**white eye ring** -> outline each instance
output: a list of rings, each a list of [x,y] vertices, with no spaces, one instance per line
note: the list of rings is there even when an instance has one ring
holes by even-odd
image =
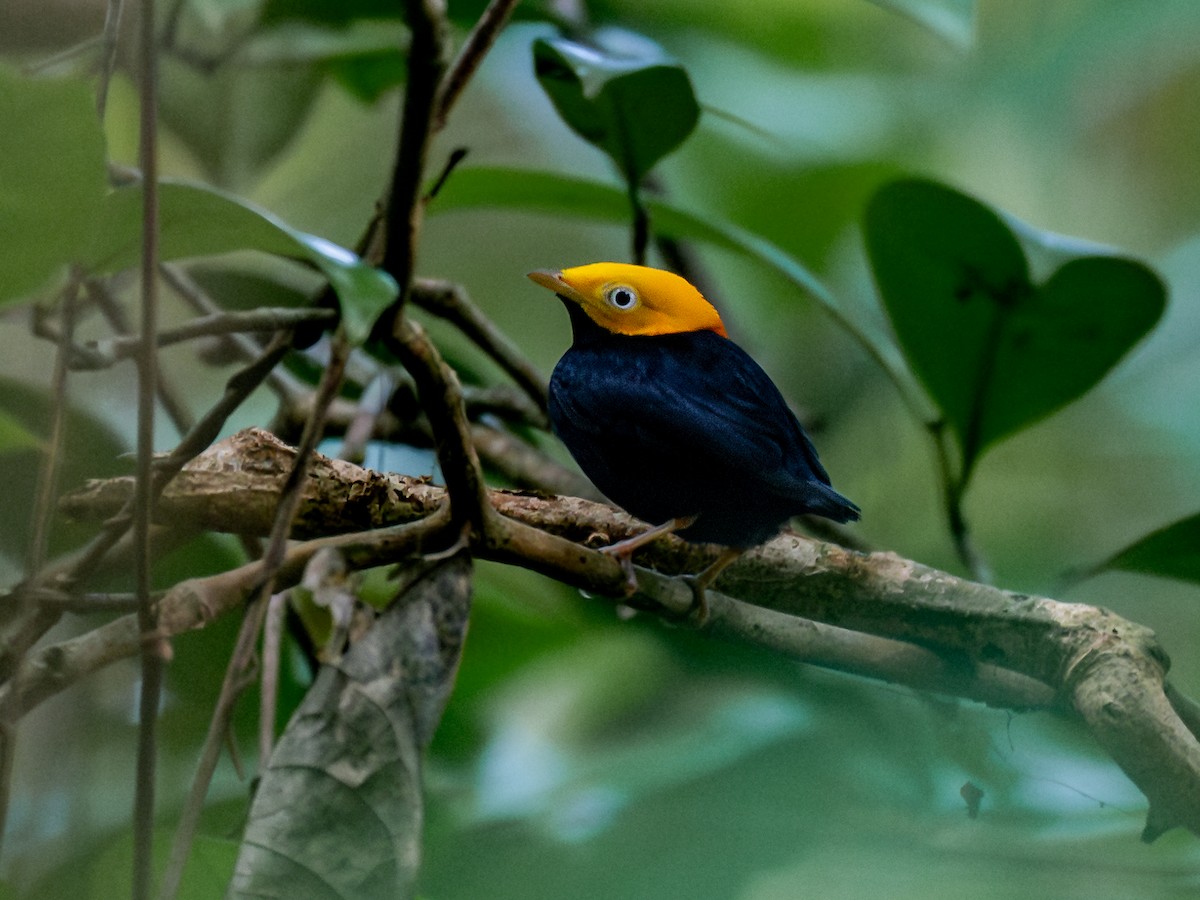
[[[605,298],[609,304],[620,310],[628,310],[634,307],[638,301],[638,297],[636,292],[633,288],[626,285],[615,285],[606,289],[605,294]]]

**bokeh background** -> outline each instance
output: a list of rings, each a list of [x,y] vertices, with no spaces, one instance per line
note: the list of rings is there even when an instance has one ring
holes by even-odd
[[[1155,266],[1170,287],[1170,304],[1161,325],[1085,398],[986,453],[966,500],[967,515],[1000,585],[1108,607],[1159,632],[1182,691],[1200,697],[1200,590],[1194,585],[1124,573],[1072,577],[1157,527],[1200,510],[1200,5],[1190,0],[1115,3],[1104,0],[745,0],[736,4],[686,0],[588,3],[592,24],[648,35],[687,67],[705,111],[696,133],[654,173],[671,203],[765,237],[808,265],[856,316],[881,315],[862,247],[861,214],[871,191],[899,174],[923,174],[951,184],[1038,227],[1117,247]],[[1019,715],[814,669],[635,618],[522,571],[481,564],[471,634],[457,690],[430,755],[424,896],[431,898],[845,898],[1190,897],[1200,894],[1200,843],[1180,832],[1143,846],[1144,799],[1078,727],[1048,714]],[[352,247],[388,181],[399,99],[387,81],[403,67],[391,47],[404,33],[388,3],[345,4],[346,25],[315,19],[256,24],[264,5],[250,0],[194,0],[181,4],[177,51],[162,58],[162,170],[204,181],[254,201],[298,227]],[[861,349],[793,286],[752,258],[696,247],[706,279],[735,336],[764,364],[808,423],[837,486],[863,508],[862,540],[932,565],[961,572],[944,524],[929,440]],[[113,897],[126,877],[137,669],[117,666],[40,708],[23,727],[2,875],[17,895]],[[627,228],[531,210],[436,207],[423,234],[419,272],[458,281],[547,374],[570,339],[565,314],[523,277],[530,269],[628,257]],[[470,149],[465,166],[517,166],[620,184],[607,159],[564,126],[532,76],[531,41],[554,32],[532,2],[500,39],[433,150],[434,167],[456,146]],[[161,784],[166,829],[186,789],[233,633],[229,622],[179,640],[166,702]],[[66,481],[123,470],[132,445],[133,381],[128,369],[75,384],[78,425]],[[10,0],[0,7],[0,52],[15,66],[46,58],[101,29],[103,2]],[[232,861],[247,789],[228,765],[220,771],[189,891],[215,897]],[[40,416],[52,358],[19,311],[0,317],[0,374],[11,405]],[[113,84],[106,126],[111,158],[135,162],[136,90],[123,70]],[[174,350],[165,357],[200,411],[214,400],[228,371]],[[237,558],[234,546],[211,539],[163,562],[162,578],[216,569]],[[482,381],[500,376],[433,322],[451,357]],[[274,402],[265,392],[229,428],[268,421]],[[979,816],[970,819],[959,790],[968,780],[985,791]],[[0,563],[5,584],[20,578],[21,555],[6,543]],[[15,453],[8,482],[32,479],[34,457]],[[428,454],[373,462],[431,472]],[[309,676],[297,658],[288,684],[293,703]],[[449,4],[461,26],[481,5]],[[248,739],[254,722],[251,697],[239,723]],[[1,503],[10,510],[22,494],[10,482]]]

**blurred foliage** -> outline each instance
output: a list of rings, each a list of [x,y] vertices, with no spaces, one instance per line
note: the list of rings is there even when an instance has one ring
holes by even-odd
[[[649,154],[659,193],[646,199],[654,227],[690,242],[710,297],[803,413],[838,485],[864,508],[863,539],[932,564],[958,570],[941,512],[927,436],[896,388],[906,370],[872,282],[862,227],[869,197],[903,174],[932,179],[979,201],[955,234],[978,237],[979,211],[1021,280],[1047,289],[1070,258],[1112,253],[1144,259],[1161,272],[1171,298],[1159,326],[1138,344],[1153,315],[1125,328],[1087,382],[1054,395],[1015,374],[1019,413],[992,428],[965,502],[978,542],[1006,587],[1057,593],[1062,572],[1123,569],[1076,582],[1060,597],[1108,606],[1161,632],[1181,691],[1200,695],[1200,637],[1194,567],[1200,380],[1200,189],[1193,150],[1200,138],[1200,7],[1191,0],[1126,5],[1095,0],[755,0],[751,3],[609,0],[588,4],[592,23],[648,36],[682,67],[702,111],[693,133],[668,156]],[[1049,715],[1017,716],[804,668],[611,611],[528,573],[481,565],[463,668],[426,770],[429,816],[421,891],[430,898],[671,897],[1185,897],[1197,892],[1200,850],[1187,834],[1141,846],[1142,798],[1081,733]],[[206,251],[253,246],[341,269],[327,240],[354,245],[388,183],[404,38],[395,3],[193,0],[184,9],[163,66],[163,172],[216,188],[186,200],[214,208]],[[626,183],[563,121],[535,79],[534,44],[557,38],[546,4],[529,3],[501,39],[432,149],[432,169],[461,145],[469,158],[429,210],[420,272],[456,280],[547,371],[567,342],[566,319],[521,277],[527,270],[627,255]],[[14,896],[108,897],[127,892],[135,666],[117,666],[39,709],[23,724],[2,875]],[[50,300],[62,266],[91,235],[106,200],[91,86],[73,78],[22,79],[13,72],[64,48],[56,20],[34,3],[0,7],[8,64],[0,74],[0,215],[6,223],[0,297]],[[51,355],[15,303],[0,321],[0,455],[6,465],[0,552],[7,583],[19,579],[40,443],[48,432]],[[237,623],[226,621],[178,640],[164,716],[160,788],[169,825],[190,777]],[[64,486],[125,470],[132,441],[132,378],[119,371],[74,379]],[[229,879],[250,793],[225,766],[214,789],[187,889],[213,897]],[[232,306],[304,295],[294,265],[236,256],[193,267]],[[103,129],[111,159],[130,164],[138,125],[130,75],[118,72]],[[155,575],[162,584],[236,563],[240,551],[207,537],[174,550]],[[176,352],[163,357],[198,412],[212,404],[228,371]],[[1076,317],[1116,307],[1108,270],[1057,276]],[[889,300],[896,336],[936,401],[963,370],[928,375],[936,349],[915,351]],[[289,644],[281,718],[298,705],[311,674],[300,648]],[[1042,371],[1055,378],[1079,363],[1058,341]],[[236,737],[250,748],[256,697],[240,703]],[[483,380],[495,370],[465,346],[454,357]],[[71,20],[103,24],[103,3],[80,0]],[[970,819],[960,789],[968,781],[984,791],[978,819]],[[77,545],[84,529],[56,524],[53,551]],[[261,401],[228,426],[261,423],[271,410]],[[86,69],[87,55],[51,66],[50,77]],[[450,3],[460,29],[484,4]],[[104,333],[100,322],[81,322],[83,337]]]
[[[535,40],[532,48],[536,77],[562,118],[576,133],[608,154],[633,191],[658,161],[677,148],[691,134],[701,114],[686,71],[663,53],[661,49],[644,38],[615,52],[559,38]]]

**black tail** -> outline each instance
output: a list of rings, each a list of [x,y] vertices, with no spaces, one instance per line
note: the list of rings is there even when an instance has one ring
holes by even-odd
[[[811,491],[807,498],[808,504],[804,512],[821,516],[832,520],[838,523],[846,523],[859,520],[861,512],[858,506],[828,485],[815,482],[810,484]]]

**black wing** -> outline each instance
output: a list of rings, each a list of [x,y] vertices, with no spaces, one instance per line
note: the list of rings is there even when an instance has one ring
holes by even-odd
[[[843,521],[858,514],[855,506],[835,492],[813,446],[771,379],[738,345],[709,331],[645,339],[625,339],[617,352],[594,350],[554,377],[570,379],[569,389],[561,391],[557,416],[569,419],[571,428],[586,431],[594,444],[606,448],[623,437],[643,452],[658,451],[665,456],[687,453],[689,466],[701,465],[719,479],[726,473],[744,477],[751,472],[762,488],[780,498],[793,499],[799,507]]]

